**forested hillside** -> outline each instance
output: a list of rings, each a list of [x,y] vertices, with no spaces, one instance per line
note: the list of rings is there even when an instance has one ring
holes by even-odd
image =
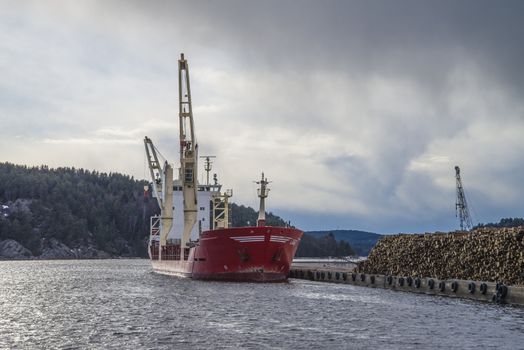
[[[145,256],[144,240],[148,233],[149,217],[158,210],[155,202],[151,200],[144,200],[143,191],[144,182],[135,180],[131,177],[115,173],[106,174],[82,169],[68,168],[51,169],[46,166],[36,167],[19,166],[7,163],[0,163],[0,202],[2,206],[2,218],[0,222],[0,239],[14,239],[30,250],[33,255],[40,255],[47,242],[53,238],[73,248],[89,245],[113,255],[134,256]]]
[[[328,234],[332,234],[337,241],[344,241],[348,242],[355,251],[356,255],[363,256],[367,256],[371,250],[382,236],[382,235],[374,233],[364,231],[352,230],[332,230],[330,231],[311,231],[307,233],[309,234],[318,237],[326,236]]]
[[[332,233],[317,237],[304,232],[304,234],[296,253],[296,257],[345,257],[357,255],[350,244],[342,240],[338,242]]]
[[[144,181],[138,181],[129,176],[116,173],[103,173],[81,169],[69,168],[52,169],[46,166],[34,167],[21,166],[8,163],[0,163],[0,242],[10,242],[10,250],[15,240],[23,246],[18,248],[23,256],[38,256],[48,258],[54,258],[127,256],[146,257],[146,243],[149,232],[149,216],[159,213],[156,201],[143,195]],[[298,249],[297,256],[344,256],[351,255],[353,251],[346,242],[337,242],[333,235],[317,237],[305,235]],[[253,208],[232,204],[232,224],[237,227],[256,224],[258,214]],[[267,224],[271,226],[285,226],[286,222],[282,218],[267,212]],[[0,243],[0,257],[5,247]]]

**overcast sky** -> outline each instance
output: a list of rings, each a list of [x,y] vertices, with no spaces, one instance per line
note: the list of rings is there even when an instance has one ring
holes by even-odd
[[[524,1],[390,1],[108,1],[0,1],[0,160],[29,165],[70,166],[125,173],[140,179],[147,177],[142,137],[150,136],[164,155],[176,165],[178,154],[177,59],[182,51],[189,60],[197,138],[201,155],[216,155],[215,171],[226,188],[234,188],[234,202],[257,207],[254,182],[263,170],[272,182],[268,208],[303,229],[359,229],[384,233],[456,230],[454,165],[459,165],[475,222],[497,221],[502,217],[524,217]]]

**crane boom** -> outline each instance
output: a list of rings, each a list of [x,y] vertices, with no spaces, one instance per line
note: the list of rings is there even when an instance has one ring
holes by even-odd
[[[461,179],[460,172],[460,168],[457,166],[455,166],[456,178],[456,191],[457,195],[456,204],[456,215],[459,219],[460,225],[460,229],[464,231],[465,230],[470,230],[473,226],[472,221],[467,202],[464,190]]]
[[[170,164],[166,160],[162,168],[161,168],[156,150],[151,139],[146,136],[144,139],[145,150],[153,186],[154,196],[156,198],[161,210],[160,219],[160,230],[159,234],[160,238],[160,245],[165,247],[167,240],[167,236],[173,224],[173,170]],[[161,258],[161,254],[162,250],[160,250],[160,260]]]
[[[181,239],[181,249],[185,248],[190,236],[191,231],[197,220],[197,188],[198,146],[196,142],[194,131],[194,122],[193,117],[188,64],[182,53],[181,55],[178,72],[179,82],[179,115],[180,155],[180,172],[179,177],[182,182],[184,214],[184,227]]]
[[[153,182],[153,186],[154,196],[157,200],[160,207],[163,207],[162,200],[162,190],[160,174],[162,173],[162,171],[155,147],[151,139],[146,136],[144,139],[145,150],[149,168],[150,172],[151,181]]]

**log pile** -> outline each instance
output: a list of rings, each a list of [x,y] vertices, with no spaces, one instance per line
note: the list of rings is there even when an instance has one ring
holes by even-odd
[[[439,279],[458,279],[499,282],[510,285],[524,284],[524,226],[513,228],[481,228],[468,232],[413,234],[403,234],[383,237],[371,251],[367,260],[359,264],[358,271],[364,273],[404,276],[431,277]]]

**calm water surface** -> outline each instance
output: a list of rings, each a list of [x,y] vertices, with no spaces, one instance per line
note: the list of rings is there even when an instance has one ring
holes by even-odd
[[[477,302],[342,285],[296,280],[280,284],[254,284],[203,282],[152,274],[148,261],[142,260],[32,261],[0,262],[0,349],[187,349],[221,349],[225,348],[280,349],[431,349],[449,348],[462,349],[524,349],[524,308],[486,304]]]

